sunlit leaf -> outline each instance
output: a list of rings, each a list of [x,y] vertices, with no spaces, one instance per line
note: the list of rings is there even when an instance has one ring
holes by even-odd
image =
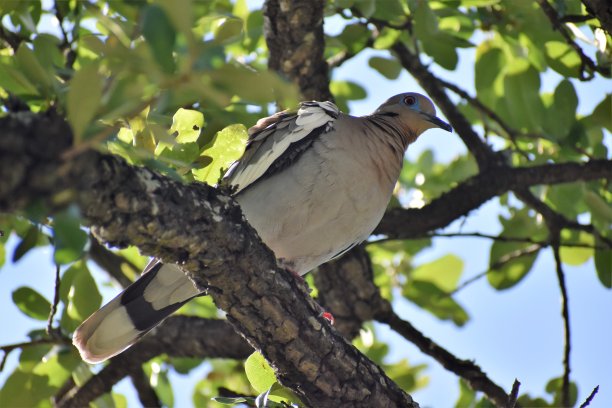
[[[268,390],[269,390],[272,385],[277,382],[276,376],[273,370],[262,355],[258,352],[255,352],[249,356],[245,362],[245,371],[251,385],[259,394]]]
[[[217,133],[212,141],[205,146],[201,155],[201,163],[205,166],[191,171],[197,180],[213,185],[217,184],[223,170],[228,168],[232,163],[240,158],[246,145],[246,141],[248,137],[246,129],[242,124],[236,124],[227,127]]]
[[[180,108],[173,116],[172,121],[171,132],[177,132],[176,142],[181,143],[196,142],[200,135],[201,131],[205,124],[204,115],[199,111]]]
[[[87,127],[93,119],[100,104],[102,94],[103,82],[98,70],[98,65],[93,63],[85,66],[78,70],[70,82],[70,86],[67,97],[67,103],[68,119],[72,127],[76,141],[81,139]]]

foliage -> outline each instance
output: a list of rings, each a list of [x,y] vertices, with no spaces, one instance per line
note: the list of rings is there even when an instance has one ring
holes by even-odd
[[[243,0],[189,1],[179,0],[91,2],[85,1],[18,1],[0,0],[3,33],[0,51],[0,97],[7,103],[18,99],[32,111],[57,110],[67,118],[74,132],[74,151],[90,147],[120,155],[133,164],[147,166],[183,181],[216,184],[226,169],[243,151],[248,126],[271,111],[273,102],[280,107],[294,107],[300,97],[296,85],[266,69],[267,55],[262,12]],[[391,81],[398,79],[404,68],[392,48],[399,43],[422,56],[441,72],[453,71],[463,64],[473,71],[475,95],[481,106],[462,99],[458,108],[515,167],[609,157],[611,97],[607,93],[590,112],[578,114],[580,80],[599,74],[586,70],[582,56],[568,43],[535,2],[503,0],[336,0],[328,2],[326,12],[341,28],[337,35],[326,34],[325,57],[333,62],[375,49],[379,52],[368,59],[369,68]],[[16,263],[36,247],[53,247],[53,265],[61,266],[57,327],[66,336],[101,304],[100,281],[90,271],[88,235],[76,208],[70,207],[48,219],[40,208],[32,208],[24,215],[0,215],[0,266],[7,258]],[[377,283],[386,299],[404,298],[438,318],[463,327],[471,317],[455,296],[467,274],[459,251],[431,260],[415,262],[436,243],[431,238],[378,242],[368,244]],[[13,291],[13,301],[21,312],[37,321],[28,336],[33,344],[21,350],[18,363],[0,390],[0,406],[51,406],[51,399],[70,377],[79,385],[94,373],[70,347],[36,342],[47,337],[42,331],[53,301],[27,286]],[[543,186],[532,190],[541,201],[568,220],[589,220],[593,231],[564,228],[560,235],[560,256],[565,265],[582,265],[593,259],[593,270],[604,287],[612,288],[612,210],[609,183],[602,181]],[[551,232],[544,219],[509,194],[499,199],[500,239],[491,243],[486,278],[494,291],[515,287],[532,272],[538,255],[551,245]],[[268,406],[280,406],[281,401],[300,403],[296,396],[277,384],[272,368],[256,353],[243,364],[227,360],[208,361],[210,371],[192,392],[195,406],[269,400]],[[398,202],[422,206],[478,172],[474,158],[466,153],[446,163],[437,161],[432,151],[426,151],[403,169],[397,194]],[[387,361],[388,345],[367,328],[354,344],[382,367],[405,391],[426,387],[425,365]],[[145,365],[145,372],[163,405],[173,406],[174,396],[169,372],[187,373],[201,362],[160,356]],[[368,98],[365,88],[356,81],[335,81],[329,86],[339,106],[346,110],[349,102]],[[603,40],[591,40],[596,19],[571,24],[589,40],[587,53],[604,66],[612,58]],[[552,378],[545,390],[554,400],[521,395],[523,406],[555,406],[561,403],[562,378]],[[199,299],[182,308],[183,313],[209,317],[218,315],[210,300]],[[461,383],[457,406],[486,406],[490,404]],[[553,1],[562,15],[585,15],[584,8],[578,0]],[[92,406],[126,406],[125,397],[114,393],[96,400]],[[145,264],[133,248],[118,252],[135,264]],[[545,75],[556,79],[553,91],[542,92]],[[475,50],[475,61],[463,61],[463,49]],[[19,243],[7,255],[5,245],[10,236]],[[220,397],[219,389],[229,389],[242,397]],[[578,386],[571,382],[571,404],[577,403]],[[56,202],[69,202],[68,193]],[[482,106],[495,113],[493,118]]]

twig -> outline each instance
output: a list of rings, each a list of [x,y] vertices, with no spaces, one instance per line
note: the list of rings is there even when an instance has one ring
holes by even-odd
[[[516,405],[518,397],[519,390],[521,383],[517,380],[519,379],[515,379],[510,393],[508,397],[508,401],[506,407],[509,408],[514,408]]]
[[[550,246],[550,241],[537,241],[529,237],[510,237],[498,235],[493,235],[474,232],[469,233],[435,233],[424,235],[423,238],[449,237],[447,238],[458,237],[469,237],[490,239],[495,241],[506,242],[514,242],[538,244],[543,248]],[[596,245],[592,245],[576,242],[562,242],[560,246],[567,247],[571,247],[595,249],[606,249],[606,247]],[[382,239],[380,240],[373,241],[370,243],[379,243],[388,239]]]
[[[593,72],[588,76],[585,75],[585,67],[586,67],[605,76],[610,76],[610,69],[611,68],[597,65],[591,58],[587,56],[579,45],[575,43],[567,29],[562,22],[556,10],[549,4],[547,0],[538,0],[538,3],[543,11],[550,21],[554,29],[560,32],[566,41],[568,45],[574,49],[579,56],[581,61],[581,66],[579,79],[582,81],[586,81],[593,78]]]
[[[495,112],[482,103],[480,100],[475,97],[470,96],[467,92],[458,86],[438,77],[440,84],[458,95],[469,103],[475,108],[483,114],[487,116],[498,124],[506,133],[517,152],[530,161],[528,154],[519,147],[516,138],[519,136],[531,136],[511,127]]]
[[[4,354],[0,363],[0,373],[4,367],[9,354],[16,349],[20,349],[33,346],[45,344],[66,344],[70,341],[66,338],[60,337],[56,337],[52,338],[45,338],[33,340],[27,342],[23,342],[0,346],[0,350],[4,352]]]
[[[54,289],[54,299],[50,311],[47,321],[46,331],[47,335],[53,336],[53,320],[55,315],[57,311],[57,307],[59,303],[60,299],[60,265],[56,263],[56,269]]]
[[[493,382],[473,361],[467,360],[461,360],[426,336],[408,322],[402,319],[389,307],[386,312],[376,316],[376,320],[388,324],[391,328],[410,342],[414,344],[424,353],[432,357],[446,369],[464,379],[473,390],[483,392],[487,398],[499,407],[507,407],[508,395],[501,387]]]
[[[497,261],[490,266],[487,270],[476,275],[470,278],[459,285],[452,292],[448,292],[448,296],[454,295],[463,289],[487,275],[491,270],[499,268],[509,262],[521,257],[531,255],[538,252],[539,250],[543,248],[540,244],[533,244],[533,245],[513,251],[503,256]]]
[[[560,232],[559,228],[554,228],[551,232],[553,244],[552,245],[553,252],[556,265],[556,272],[561,294],[562,315],[564,324],[564,361],[563,359],[564,370],[562,384],[562,406],[570,406],[570,370],[571,334],[570,327],[569,304],[569,299],[565,279],[565,277],[560,256],[559,245]]]
[[[580,408],[584,408],[588,407],[595,396],[598,392],[599,388],[599,385],[597,385],[592,391],[585,401],[580,406]]]

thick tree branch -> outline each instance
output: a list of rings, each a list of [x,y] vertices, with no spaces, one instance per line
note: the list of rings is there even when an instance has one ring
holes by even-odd
[[[446,226],[459,217],[467,215],[470,211],[479,207],[491,198],[513,190],[541,184],[554,184],[578,181],[586,181],[612,177],[612,160],[593,160],[585,163],[573,163],[551,164],[520,168],[498,167],[491,171],[481,173],[463,182],[451,190],[445,193],[420,209],[406,209],[396,208],[388,211],[375,232],[394,238],[411,238],[421,236],[427,232]]]
[[[278,267],[271,251],[263,245],[252,228],[245,222],[240,210],[231,198],[208,186],[199,184],[185,185],[143,168],[132,167],[119,158],[87,150],[66,162],[58,159],[70,144],[69,127],[54,114],[42,115],[23,113],[0,118],[0,169],[4,177],[0,181],[0,211],[20,211],[39,199],[51,209],[72,202],[80,206],[82,214],[98,237],[115,245],[136,245],[145,253],[156,256],[165,261],[181,264],[198,287],[209,292],[218,306],[227,312],[228,321],[273,363],[281,382],[293,390],[303,401],[312,406],[372,406],[373,402],[387,406],[417,406],[414,402],[375,365],[348,343],[320,317],[318,307],[290,273]]]
[[[307,100],[332,100],[332,96],[329,90],[328,65],[323,57],[324,53],[323,11],[325,0],[265,0],[263,11],[265,20],[264,31],[269,51],[269,57],[268,64],[270,69],[285,75],[290,79],[298,84],[303,97]]]
[[[612,35],[612,4],[607,0],[582,0],[582,2],[586,7],[588,12],[593,15],[598,19],[601,24],[602,28],[607,31],[608,34]]]

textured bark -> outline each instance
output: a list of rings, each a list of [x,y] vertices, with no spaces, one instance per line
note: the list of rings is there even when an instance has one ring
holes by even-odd
[[[612,35],[612,3],[608,0],[582,0],[582,2],[586,7],[588,12],[596,17],[600,22],[602,27],[608,34]]]
[[[71,202],[78,205],[84,218],[101,239],[118,246],[136,245],[145,253],[169,262],[181,264],[198,287],[209,292],[219,307],[227,312],[228,321],[273,364],[282,383],[290,388],[309,406],[326,407],[419,406],[385,375],[383,371],[355,349],[320,316],[318,306],[308,295],[305,288],[289,273],[277,267],[273,254],[261,242],[254,231],[244,220],[239,208],[230,197],[208,186],[200,184],[186,185],[155,173],[145,168],[132,167],[120,158],[88,150],[67,160],[60,159],[69,145],[68,126],[55,114],[43,115],[25,113],[0,118],[0,161],[3,165],[0,186],[0,211],[20,211],[37,200],[52,209]],[[66,406],[83,405],[78,400]],[[8,172],[7,163],[16,171]]]
[[[325,0],[266,0],[263,9],[265,21],[264,32],[269,51],[269,68],[284,75],[297,84],[305,100],[333,100],[329,88],[328,67],[324,57],[323,9],[325,5]]]
[[[318,300],[323,307],[332,313],[335,319],[335,328],[348,338],[353,338],[358,335],[363,323],[371,320],[383,310],[387,311],[389,304],[381,298],[378,287],[374,284],[372,266],[368,255],[363,246],[358,246],[341,258],[323,265],[315,272],[314,280],[319,292]]]

